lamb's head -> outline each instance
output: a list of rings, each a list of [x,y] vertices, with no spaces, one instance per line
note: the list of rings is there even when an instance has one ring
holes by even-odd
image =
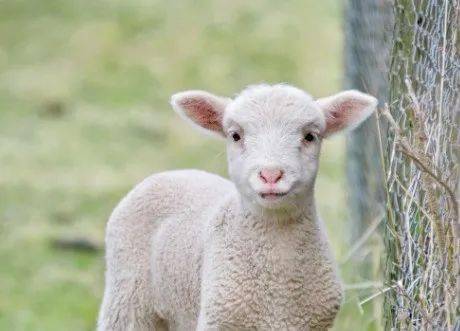
[[[302,90],[286,85],[259,85],[247,88],[233,99],[216,96],[202,91],[188,91],[175,94],[171,101],[173,108],[180,114],[198,126],[227,139],[228,170],[231,178],[246,201],[258,207],[273,209],[294,207],[304,202],[305,196],[313,193],[313,187],[318,168],[319,155],[322,139],[344,129],[354,129],[376,109],[377,101],[374,97],[357,91],[345,91],[329,97],[315,100]]]

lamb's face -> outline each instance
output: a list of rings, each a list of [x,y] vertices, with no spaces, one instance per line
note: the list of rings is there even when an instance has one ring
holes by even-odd
[[[263,87],[250,88],[245,91],[229,104],[223,117],[223,130],[227,140],[227,150],[229,174],[243,196],[252,202],[268,208],[274,208],[292,205],[312,187],[317,172],[320,147],[325,125],[324,114],[309,95],[297,89],[286,86]]]
[[[306,194],[311,194],[317,172],[321,142],[323,138],[346,127],[356,126],[371,114],[376,105],[376,98],[354,91],[343,92],[332,97],[316,100],[301,90],[285,85],[262,85],[248,88],[233,100],[214,96],[206,92],[196,91],[183,92],[173,96],[172,105],[180,113],[202,127],[226,138],[229,172],[231,178],[240,192],[247,202],[265,208],[273,209],[295,207],[304,200]]]

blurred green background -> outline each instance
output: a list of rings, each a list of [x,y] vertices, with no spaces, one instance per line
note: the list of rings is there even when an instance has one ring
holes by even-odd
[[[342,84],[342,2],[334,0],[260,1],[229,1],[79,0],[0,0],[0,330],[93,330],[103,290],[103,243],[105,223],[115,205],[132,186],[154,172],[177,168],[198,168],[226,175],[226,165],[223,143],[200,135],[171,112],[168,102],[170,95],[184,89],[203,89],[230,96],[249,84],[287,82],[305,89],[315,96],[323,96],[337,92]],[[349,249],[345,204],[344,137],[335,137],[324,145],[317,191],[319,206],[326,223],[337,259],[342,261]],[[348,289],[343,308],[336,322],[336,330],[379,330],[379,310],[367,303],[361,309],[357,302],[371,294],[369,290]],[[102,249],[94,251],[61,248],[55,241],[64,239],[84,238]],[[351,260],[340,266],[343,279],[348,284],[365,281],[359,275],[359,262]]]

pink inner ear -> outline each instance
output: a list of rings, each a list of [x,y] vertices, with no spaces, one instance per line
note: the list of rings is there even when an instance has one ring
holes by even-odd
[[[326,131],[328,134],[345,129],[348,125],[352,124],[358,120],[359,115],[362,110],[366,107],[367,103],[359,100],[347,100],[333,106],[333,108],[327,113],[326,118]]]
[[[195,98],[191,97],[180,101],[179,104],[182,108],[186,114],[190,118],[196,123],[205,128],[214,131],[221,131],[222,129],[221,120],[222,122],[222,117],[220,113],[215,110],[213,105],[208,101],[204,99],[200,98]]]

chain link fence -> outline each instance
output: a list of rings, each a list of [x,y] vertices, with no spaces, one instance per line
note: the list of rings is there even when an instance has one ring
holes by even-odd
[[[386,329],[403,330],[449,330],[460,329],[458,314],[459,288],[458,284],[459,268],[458,189],[459,173],[458,158],[459,154],[460,62],[458,51],[459,0],[394,0],[395,22],[391,57],[390,78],[389,112],[384,110],[384,114],[391,125],[387,133],[386,145],[382,149],[385,156],[385,173],[387,205],[387,214],[385,239],[386,257],[385,320]]]

